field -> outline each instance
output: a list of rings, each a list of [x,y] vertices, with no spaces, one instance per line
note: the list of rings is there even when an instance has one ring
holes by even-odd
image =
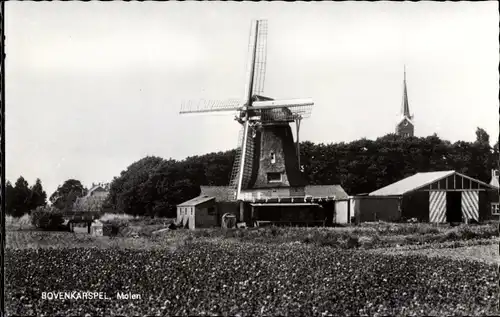
[[[402,225],[375,224],[346,228],[269,228],[224,231],[217,229],[191,231],[177,230],[154,235],[146,228],[139,229],[140,237],[94,237],[78,233],[59,233],[19,230],[7,232],[6,266],[5,270],[6,308],[9,315],[123,315],[315,315],[440,315],[498,315],[498,228],[494,225],[451,228],[426,225]],[[42,300],[42,292],[81,291],[104,292],[109,299],[99,300]],[[141,298],[126,300],[116,298],[116,291],[138,294]],[[152,223],[144,227],[159,225]]]

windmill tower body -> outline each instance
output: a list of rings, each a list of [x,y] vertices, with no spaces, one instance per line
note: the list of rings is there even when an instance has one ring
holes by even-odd
[[[291,200],[287,206],[292,208],[314,203],[311,200],[307,201],[306,184],[300,166],[299,131],[301,120],[308,117],[312,110],[313,102],[311,98],[299,99],[276,100],[261,95],[263,91],[266,63],[267,21],[263,20],[252,21],[250,37],[249,54],[247,77],[243,99],[239,100],[235,99],[224,101],[212,101],[196,104],[190,103],[182,105],[181,114],[218,112],[223,111],[236,113],[235,120],[242,125],[238,138],[238,144],[232,174],[227,188],[229,200],[239,203],[238,217],[240,221],[253,219],[256,204],[263,203],[268,203],[270,199],[278,199],[278,203],[284,200]],[[297,141],[293,139],[292,126],[296,128]],[[278,205],[282,213],[284,205]],[[297,205],[294,202],[294,197],[298,197]],[[272,213],[268,207],[266,214]]]

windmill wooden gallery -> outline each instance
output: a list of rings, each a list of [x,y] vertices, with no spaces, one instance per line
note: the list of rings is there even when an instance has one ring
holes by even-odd
[[[259,225],[263,223],[309,226],[351,222],[351,217],[360,218],[360,211],[352,206],[357,206],[340,185],[308,185],[303,176],[300,163],[299,133],[301,121],[311,115],[314,100],[308,98],[302,99],[276,100],[263,96],[266,62],[267,20],[252,21],[250,40],[250,49],[244,98],[240,100],[214,101],[182,104],[180,114],[229,112],[236,114],[235,120],[241,125],[238,145],[229,186],[202,186],[200,195],[177,206],[177,221],[187,228],[222,226],[230,226],[235,223],[244,223],[251,226]],[[403,125],[407,136],[413,135],[413,124],[409,118],[409,110],[406,94],[406,71],[404,112],[405,120],[412,123]],[[296,129],[297,141],[293,141],[292,124]]]

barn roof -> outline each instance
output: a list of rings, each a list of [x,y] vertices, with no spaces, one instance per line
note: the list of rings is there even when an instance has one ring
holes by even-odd
[[[191,206],[196,206],[198,205],[209,201],[215,199],[215,197],[205,196],[206,195],[201,195],[189,200],[177,205],[178,207]]]
[[[474,179],[459,173],[453,170],[447,171],[438,171],[432,172],[418,173],[394,183],[379,189],[369,194],[369,196],[400,196],[405,194],[416,190],[436,182],[449,176],[455,174],[468,179],[474,182],[493,188],[492,186],[476,179]]]
[[[440,171],[434,172],[418,173],[394,183],[379,189],[369,194],[371,196],[395,196],[402,195],[408,192],[412,191],[441,179],[450,175],[453,175],[454,171],[453,170],[449,171]]]

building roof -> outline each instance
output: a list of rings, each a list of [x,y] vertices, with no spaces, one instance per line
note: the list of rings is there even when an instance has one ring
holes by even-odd
[[[200,196],[204,196],[202,195],[214,197],[218,202],[233,202],[235,201],[234,197],[235,193],[234,192],[234,188],[232,188],[228,186],[200,186],[201,191]]]
[[[432,172],[418,173],[394,183],[379,189],[369,194],[369,196],[400,196],[405,194],[422,188],[454,174],[468,179],[472,181],[483,185],[492,188],[497,188],[493,186],[476,179],[474,179],[459,173],[453,170],[448,171],[438,171]]]
[[[106,190],[107,185],[106,185],[96,184],[98,185],[93,185],[88,191],[86,196],[91,196],[93,192],[101,191],[108,192],[107,188]]]
[[[397,196],[402,195],[406,193],[427,185],[453,174],[456,172],[452,170],[450,171],[440,171],[434,172],[418,173],[394,183],[379,189],[369,194],[369,196]]]
[[[342,199],[348,199],[348,195],[340,185],[307,185],[305,188],[305,193],[307,196],[318,197],[328,197],[335,196],[336,201],[337,200]]]
[[[215,199],[215,197],[212,197],[204,195],[200,195],[190,200],[184,202],[176,206],[179,206],[177,207],[192,206],[196,206],[198,205],[209,201]]]
[[[336,200],[341,199],[348,199],[348,195],[340,185],[306,185],[305,188],[305,195],[315,197],[335,197]],[[234,198],[234,189],[228,186],[200,186],[201,190],[200,196],[206,196],[213,197],[219,202],[232,202],[236,201]]]

